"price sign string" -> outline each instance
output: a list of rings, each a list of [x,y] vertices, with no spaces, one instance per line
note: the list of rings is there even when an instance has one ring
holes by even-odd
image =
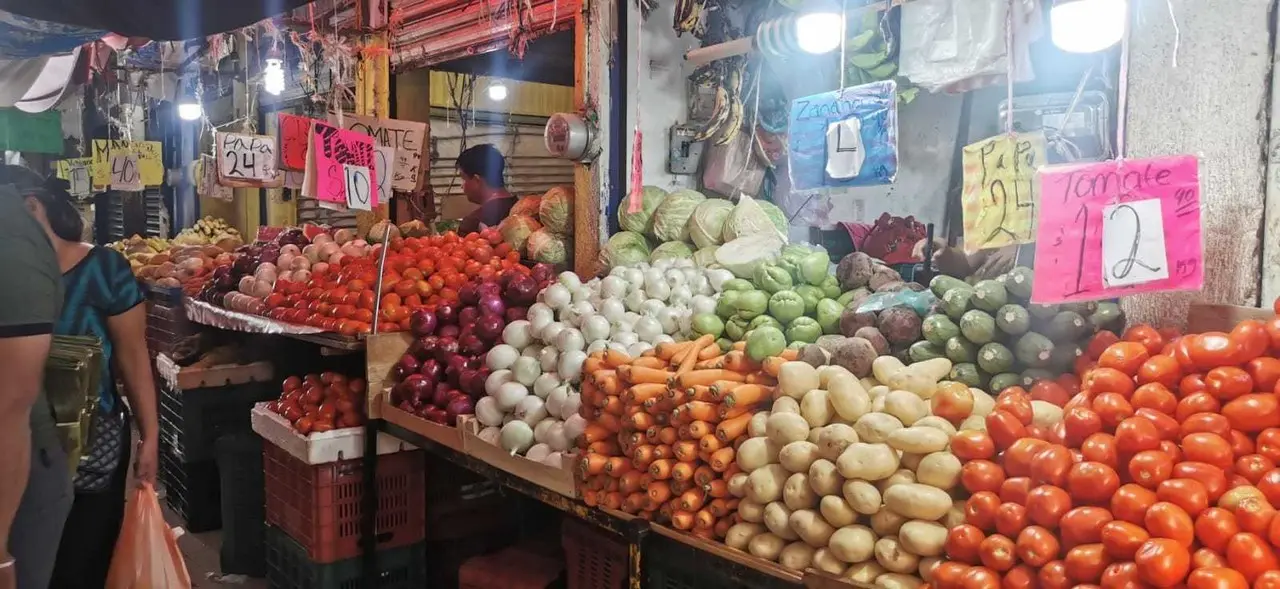
[[[1014,133],[1013,128],[1015,66],[1014,45],[1014,32],[1015,20],[1014,15],[1016,0],[1009,0],[1006,17],[1006,35],[1005,41],[1007,68],[1006,74],[1007,78],[1007,93],[1005,125],[1006,133],[1012,137]]]

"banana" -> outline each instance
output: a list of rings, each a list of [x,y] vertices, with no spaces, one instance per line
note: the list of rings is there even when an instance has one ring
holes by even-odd
[[[731,115],[730,97],[722,84],[716,88],[715,103],[712,116],[703,125],[694,136],[692,141],[704,141],[715,135],[721,128]]]
[[[720,127],[720,133],[714,143],[717,145],[726,145],[734,139],[740,130],[743,122],[744,114],[744,110],[742,102],[739,96],[733,94],[730,99],[729,115],[726,120]]]

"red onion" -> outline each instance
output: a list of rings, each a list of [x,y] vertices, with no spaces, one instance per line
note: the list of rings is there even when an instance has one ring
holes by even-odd
[[[551,265],[544,263],[537,263],[532,268],[531,276],[535,281],[540,282],[548,281],[556,274],[554,269]]]
[[[421,360],[424,360],[433,356],[439,341],[438,337],[433,335],[422,337],[418,337],[411,345],[408,351]]]
[[[481,309],[475,306],[468,306],[461,309],[458,316],[458,324],[465,329],[468,326],[473,325],[481,313]]]
[[[460,287],[458,291],[459,301],[464,305],[475,305],[481,297],[477,287],[474,283],[467,283]]]
[[[433,381],[438,381],[443,374],[443,366],[434,358],[430,358],[423,361],[419,369],[419,373],[427,377]]]
[[[435,423],[446,424],[447,422],[448,416],[446,411],[442,408],[431,406],[427,406],[422,409],[420,415],[424,418]]]
[[[480,283],[477,287],[477,291],[480,297],[487,295],[501,296],[502,287],[499,283],[490,281]]]
[[[445,301],[437,305],[435,313],[440,325],[447,326],[456,324],[459,310],[454,303]]]
[[[509,281],[508,285],[504,290],[504,298],[513,305],[520,306],[527,306],[535,303],[538,288],[536,282],[531,277],[524,275],[519,275]]]
[[[419,370],[421,363],[416,357],[410,354],[406,353],[400,359],[397,363],[396,368],[400,370],[405,376],[415,373]]]
[[[468,334],[460,338],[460,352],[475,356],[484,353],[487,347],[486,343],[475,334]]]
[[[424,308],[420,308],[413,311],[410,318],[410,326],[412,333],[416,336],[420,337],[432,335],[435,332],[439,322],[436,314]]]
[[[401,386],[405,394],[413,404],[418,405],[428,403],[431,398],[435,384],[426,377],[419,374],[408,375]]]
[[[447,423],[450,425],[455,425],[458,417],[461,415],[468,415],[473,414],[474,410],[473,404],[470,398],[465,396],[459,396],[450,401],[446,407]]]
[[[498,341],[501,336],[506,323],[501,316],[493,314],[483,314],[476,322],[474,328],[474,333],[481,340],[486,343],[492,344]]]
[[[452,339],[456,339],[461,331],[458,325],[443,325],[437,329],[437,333],[442,339],[447,338]]]
[[[442,408],[447,404],[450,397],[450,393],[455,389],[448,383],[443,382],[436,385],[430,396],[430,404]]]
[[[512,307],[506,310],[505,318],[508,323],[520,320],[526,320],[528,308],[521,306],[519,307]]]

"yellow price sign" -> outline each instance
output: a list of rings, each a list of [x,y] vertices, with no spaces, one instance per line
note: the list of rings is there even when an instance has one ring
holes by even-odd
[[[111,174],[110,161],[113,153],[131,153],[136,155],[141,175],[141,183],[145,186],[158,186],[164,183],[164,168],[161,153],[161,143],[157,141],[131,141],[94,139],[92,145],[93,185],[104,186],[111,184]]]
[[[1039,187],[1035,177],[1037,170],[1046,163],[1045,137],[1042,132],[1003,134],[963,147],[963,186],[961,195],[965,251],[970,252],[980,250],[1034,242],[1039,196]]]

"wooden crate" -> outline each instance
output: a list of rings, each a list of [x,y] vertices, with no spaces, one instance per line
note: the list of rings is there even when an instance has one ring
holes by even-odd
[[[776,579],[783,583],[813,589],[872,589],[873,586],[859,583],[811,568],[802,573],[782,567],[777,563],[754,556],[746,552],[730,548],[722,543],[708,540],[659,524],[650,524],[650,530],[662,536],[700,551],[708,553],[717,559],[730,562]],[[768,583],[772,587],[778,583]]]
[[[455,451],[464,452],[463,438],[461,425],[457,427],[452,427],[427,420],[402,410],[389,403],[389,390],[379,394],[379,410],[382,418],[388,422],[420,435],[432,441]]]
[[[1275,314],[1272,310],[1260,308],[1220,304],[1192,304],[1188,310],[1187,327],[1187,333],[1200,333],[1212,331],[1230,332],[1239,322],[1247,320],[1258,320],[1263,321],[1271,319]]]
[[[478,434],[482,426],[474,416],[465,416],[460,419],[464,448],[467,454],[513,475],[570,498],[578,499],[578,492],[575,484],[573,468],[574,457],[565,455],[560,469],[530,460],[518,455],[512,455],[500,447],[480,439]]]
[[[371,394],[376,391],[383,391],[389,388],[392,368],[406,352],[413,340],[410,334],[402,332],[371,335],[366,339],[366,372],[367,390],[371,392],[367,397],[366,415],[371,419],[382,418],[383,404],[380,400],[380,395]],[[395,421],[399,425],[404,425]]]

